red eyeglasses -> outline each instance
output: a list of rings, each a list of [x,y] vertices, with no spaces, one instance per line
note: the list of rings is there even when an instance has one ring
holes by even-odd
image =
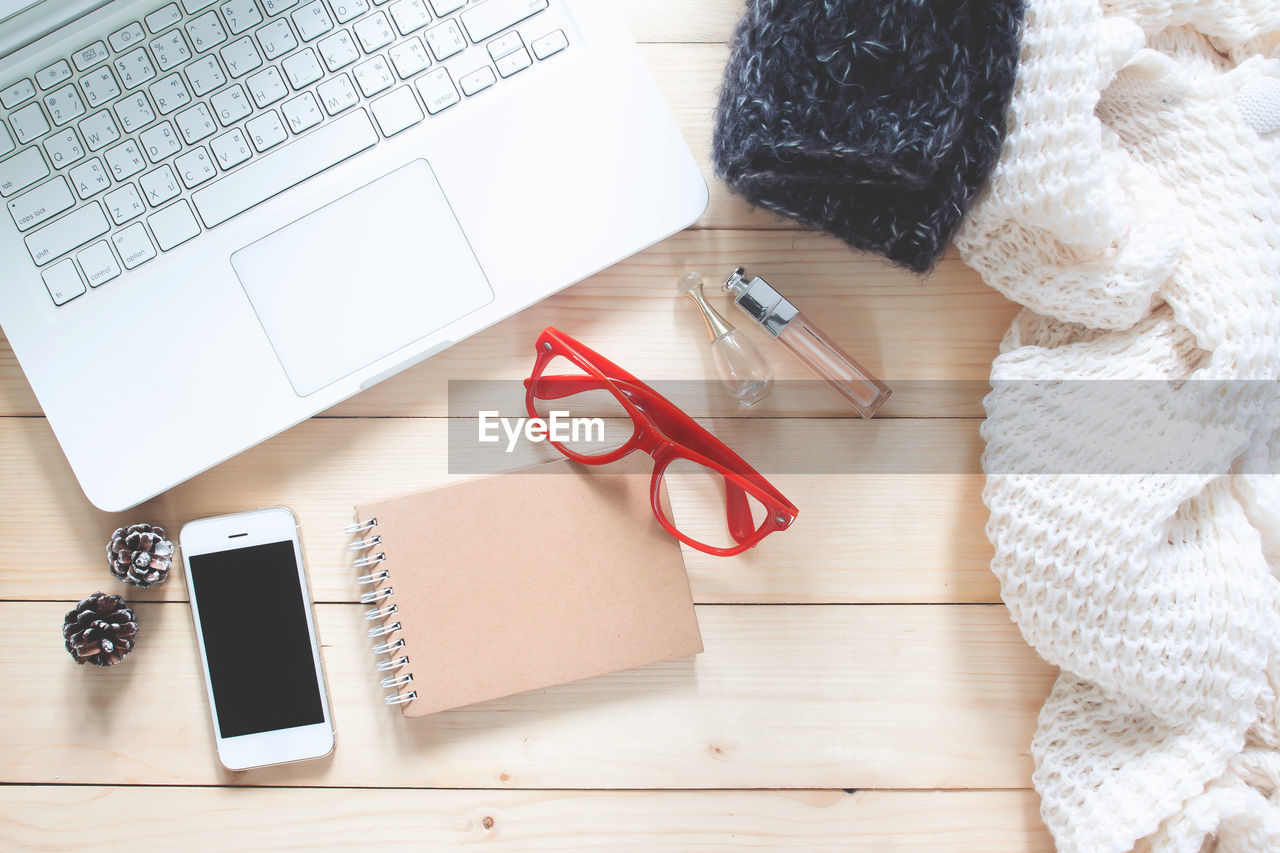
[[[663,396],[612,362],[555,328],[547,327],[536,341],[537,358],[530,378],[525,380],[527,413],[550,424],[563,417],[572,421],[572,430],[554,431],[547,440],[567,457],[584,464],[601,465],[614,462],[638,449],[650,454],[655,464],[651,480],[651,502],[656,518],[669,533],[695,549],[718,556],[732,556],[756,545],[769,533],[789,527],[799,511],[756,470]],[[666,495],[673,490],[683,501],[678,522]]]

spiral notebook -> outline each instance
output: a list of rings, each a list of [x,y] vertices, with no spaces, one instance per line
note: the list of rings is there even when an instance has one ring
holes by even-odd
[[[356,507],[357,522],[349,528],[360,576],[374,650],[388,701],[413,717],[616,671],[697,654],[703,647],[679,544],[659,526],[650,508],[649,473],[625,462],[608,468],[588,468],[563,460],[531,471],[491,476]]]

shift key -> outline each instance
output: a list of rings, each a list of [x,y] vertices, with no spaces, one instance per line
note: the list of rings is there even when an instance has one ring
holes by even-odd
[[[462,12],[461,19],[472,41],[478,43],[531,16],[548,8],[548,0],[486,0]]]
[[[98,203],[94,202],[87,206],[76,210],[59,220],[27,235],[25,241],[36,265],[41,266],[107,232],[110,228],[107,219]]]

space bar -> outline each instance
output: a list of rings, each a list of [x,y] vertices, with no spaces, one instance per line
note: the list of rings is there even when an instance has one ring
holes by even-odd
[[[366,113],[358,110],[306,136],[251,163],[230,175],[193,193],[191,197],[206,227],[212,228],[375,144],[378,138]]]

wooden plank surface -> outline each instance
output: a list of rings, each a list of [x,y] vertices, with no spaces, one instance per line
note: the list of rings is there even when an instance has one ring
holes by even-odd
[[[182,603],[140,604],[138,647],[124,665],[108,670],[75,667],[58,641],[63,603],[0,602],[0,640],[9,690],[0,735],[0,779],[22,783],[55,783],[487,788],[1024,788],[1032,768],[1027,750],[1037,709],[1047,694],[1054,673],[1023,643],[1002,606],[698,606],[706,652],[694,658],[624,672],[413,720],[382,704],[360,605],[318,605],[317,617],[339,746],[329,759],[235,774],[222,769],[216,759],[189,609]]]
[[[755,461],[801,510],[796,525],[739,557],[724,559],[684,549],[696,602],[996,602],[999,588],[989,571],[990,547],[984,535],[977,422],[969,420],[747,419],[704,423]],[[76,599],[116,582],[106,572],[104,548],[115,526],[146,518],[174,533],[188,520],[260,506],[287,505],[299,516],[314,594],[318,601],[353,601],[355,574],[341,529],[351,522],[353,505],[449,482],[445,419],[314,419],[130,512],[105,514],[87,504],[43,419],[0,418],[0,469],[7,473],[0,495],[0,542],[41,541],[38,570],[19,558],[0,559],[0,599]],[[832,460],[830,473],[797,473],[793,448],[819,449]],[[186,599],[179,571],[173,582],[130,596],[137,600]],[[866,464],[872,473],[847,474]]]
[[[612,850],[804,850],[810,853],[869,853],[888,850],[940,853],[1012,853],[1053,849],[1038,818],[1036,797],[1029,791],[818,791],[592,792],[315,789],[38,787],[9,787],[0,801],[0,843],[9,848],[84,850],[125,853],[149,849],[181,849],[188,853],[272,850],[439,850],[472,843],[494,853],[551,853]]]

